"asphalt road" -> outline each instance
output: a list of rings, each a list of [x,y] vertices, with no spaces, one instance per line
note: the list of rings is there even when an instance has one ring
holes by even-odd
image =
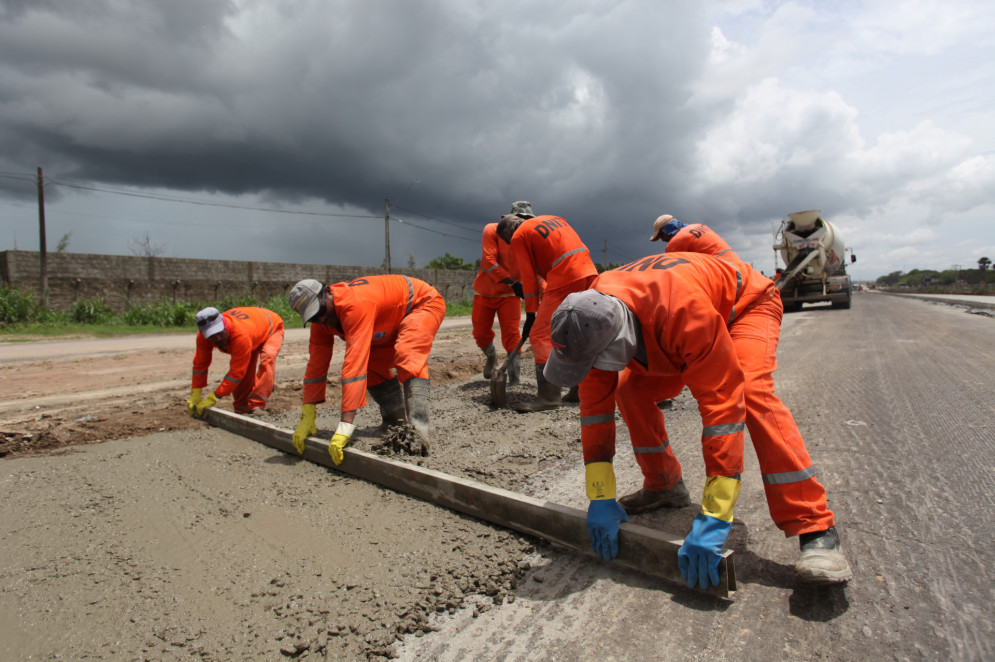
[[[517,601],[474,617],[466,611],[440,620],[441,631],[400,645],[403,660],[555,659],[564,660],[995,660],[995,619],[992,615],[995,524],[989,514],[995,494],[995,422],[995,319],[967,313],[964,308],[920,300],[861,293],[848,311],[809,306],[785,318],[779,351],[778,392],[793,410],[835,512],[855,577],[846,587],[806,588],[794,585],[791,566],[797,554],[797,539],[784,539],[767,516],[755,459],[750,451],[732,538],[740,589],[732,603],[722,603],[569,553],[557,555],[518,590]],[[700,457],[693,445],[697,414],[668,417],[668,430],[689,482],[700,484]],[[668,516],[642,515],[636,522],[684,531],[693,513]],[[620,486],[638,481],[622,442],[616,460]],[[562,493],[576,492],[583,475],[577,470],[564,475]]]

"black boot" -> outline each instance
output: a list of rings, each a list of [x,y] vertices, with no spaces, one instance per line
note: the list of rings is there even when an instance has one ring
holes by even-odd
[[[382,419],[381,430],[385,430],[390,426],[402,424],[406,421],[406,415],[403,396],[398,379],[395,377],[380,384],[368,387],[368,391],[373,399],[379,406]]]
[[[427,456],[429,452],[429,434],[430,430],[429,415],[429,405],[430,383],[427,378],[410,378],[404,385],[405,404],[408,420],[418,436],[422,446],[422,455]]]
[[[486,358],[483,370],[483,375],[484,379],[491,379],[496,362],[496,351],[493,342],[491,344],[481,349]]]
[[[832,584],[845,582],[852,578],[852,571],[842,552],[839,536],[834,525],[823,531],[801,534],[799,537],[801,553],[795,564],[796,582],[808,584]]]
[[[536,371],[537,391],[537,397],[529,406],[529,411],[542,411],[556,408],[562,406],[561,391],[560,387],[546,380],[543,374],[544,364],[535,364]]]

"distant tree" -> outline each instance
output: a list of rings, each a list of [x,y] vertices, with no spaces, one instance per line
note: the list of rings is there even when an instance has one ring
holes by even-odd
[[[150,237],[147,231],[143,237],[132,237],[128,242],[128,247],[133,255],[144,257],[157,257],[163,255],[166,249],[166,244],[153,242]]]
[[[981,257],[978,261],[978,266],[980,271],[985,271],[991,266],[992,262],[988,257]]]
[[[425,265],[425,268],[432,269],[459,270],[474,270],[475,267],[473,263],[467,263],[460,257],[453,256],[447,251],[444,256],[434,258]]]
[[[56,251],[61,253],[65,251],[69,244],[72,231],[70,231],[63,235],[58,242],[57,246]]]
[[[622,265],[613,262],[609,262],[607,266],[605,266],[600,263],[595,263],[595,266],[598,273],[602,273],[605,271],[615,269]]]
[[[413,252],[409,251],[408,266],[408,268],[412,269],[416,268],[416,261]]]

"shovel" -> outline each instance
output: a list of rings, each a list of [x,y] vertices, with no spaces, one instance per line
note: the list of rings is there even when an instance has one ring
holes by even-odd
[[[506,387],[507,383],[507,369],[513,357],[519,353],[527,338],[522,338],[500,367],[492,373],[490,384],[490,390],[493,404],[499,407],[505,407],[507,403]]]

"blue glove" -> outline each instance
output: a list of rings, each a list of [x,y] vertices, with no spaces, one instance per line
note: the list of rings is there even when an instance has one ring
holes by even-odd
[[[615,498],[610,498],[590,501],[587,519],[587,526],[592,543],[592,548],[601,559],[607,562],[618,556],[618,537],[620,522],[629,522],[629,517],[625,511],[617,502]]]
[[[722,550],[730,532],[732,523],[700,513],[694,519],[691,531],[678,552],[678,562],[679,568],[689,587],[694,588],[697,582],[702,590],[709,588],[709,578],[712,585],[719,586],[718,566],[722,557]]]

